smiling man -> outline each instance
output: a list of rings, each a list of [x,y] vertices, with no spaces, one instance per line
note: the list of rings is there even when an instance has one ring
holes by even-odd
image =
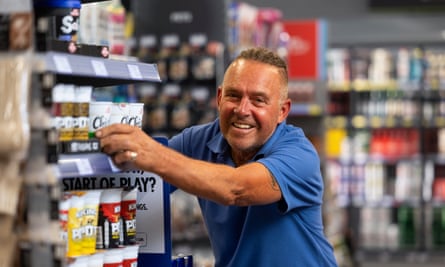
[[[274,53],[264,48],[251,48],[242,52],[227,68],[223,81],[217,92],[218,118],[213,122],[184,129],[181,133],[169,140],[169,146],[165,147],[148,136],[138,128],[127,125],[115,124],[99,130],[96,135],[100,140],[103,153],[109,154],[117,166],[136,168],[156,173],[172,186],[197,196],[208,232],[215,258],[215,267],[270,267],[274,266],[325,267],[337,266],[332,248],[324,236],[322,217],[323,180],[321,175],[319,158],[313,146],[305,136],[302,130],[285,122],[291,106],[287,90],[288,77],[286,63]]]

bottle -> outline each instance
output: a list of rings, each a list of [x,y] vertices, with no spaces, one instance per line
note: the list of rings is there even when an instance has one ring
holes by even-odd
[[[399,241],[400,247],[405,248],[413,247],[415,245],[416,241],[416,230],[414,216],[414,208],[412,207],[403,206],[398,209],[398,216],[397,216],[399,228],[400,237]]]

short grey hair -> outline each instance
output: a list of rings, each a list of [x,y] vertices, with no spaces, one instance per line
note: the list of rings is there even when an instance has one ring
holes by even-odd
[[[288,95],[288,70],[286,61],[276,53],[264,47],[253,47],[245,50],[241,51],[239,55],[235,58],[233,62],[243,59],[248,60],[252,60],[271,65],[277,67],[281,75],[284,87],[285,87],[282,93],[282,99],[286,99]]]

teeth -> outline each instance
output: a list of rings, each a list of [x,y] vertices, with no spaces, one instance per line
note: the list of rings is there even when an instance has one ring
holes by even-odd
[[[234,123],[234,126],[238,128],[244,129],[248,129],[252,127],[251,126],[246,124],[242,124]]]

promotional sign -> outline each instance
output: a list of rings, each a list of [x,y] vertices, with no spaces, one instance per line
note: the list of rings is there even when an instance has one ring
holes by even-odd
[[[288,53],[288,57],[289,79],[294,80],[300,79],[309,80],[322,80],[326,78],[326,62],[325,55],[327,47],[327,26],[325,21],[321,20],[293,20],[289,21],[283,21],[284,30],[289,34]]]
[[[108,157],[108,165],[112,166],[112,172],[90,176],[70,177],[62,178],[62,191],[121,188],[137,188],[136,213],[136,240],[139,246],[138,266],[142,266],[163,267],[171,265],[171,239],[170,216],[170,186],[166,183],[156,174],[140,170],[122,171],[115,167],[111,160]],[[160,142],[166,145],[168,141],[164,138],[155,138]]]

